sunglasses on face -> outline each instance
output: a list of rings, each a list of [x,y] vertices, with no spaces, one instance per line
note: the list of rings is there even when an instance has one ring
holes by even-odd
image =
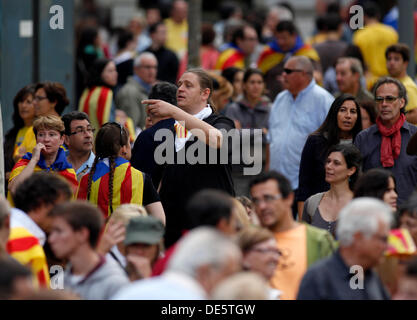
[[[292,69],[284,68],[283,70],[286,74],[290,74],[294,72],[303,72],[303,70],[296,69]]]
[[[383,96],[378,96],[376,97],[375,98],[375,102],[379,104],[382,103],[383,103],[384,99],[387,103],[392,103],[398,99],[399,98],[401,97],[388,96],[382,97]]]

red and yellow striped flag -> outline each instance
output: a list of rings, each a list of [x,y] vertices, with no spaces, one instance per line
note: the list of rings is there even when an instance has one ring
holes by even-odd
[[[132,167],[129,161],[123,158],[119,157],[115,159],[116,167],[114,173],[112,206],[114,211],[119,205],[126,203],[132,203],[142,205],[144,184],[144,177],[142,172]],[[109,217],[112,214],[109,206],[109,168],[108,159],[98,161],[93,177],[89,201],[92,203],[97,205],[102,211],[105,218]],[[77,194],[77,199],[87,199],[87,195],[89,174],[87,174],[82,177]]]
[[[49,288],[50,278],[46,257],[43,249],[39,242],[39,240],[23,227],[16,227],[11,229],[9,239],[6,246],[8,253],[20,263],[30,268],[34,277],[34,281],[38,287],[45,288]]]

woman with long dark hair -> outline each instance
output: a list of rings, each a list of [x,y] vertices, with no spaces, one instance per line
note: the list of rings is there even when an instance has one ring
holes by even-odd
[[[329,190],[329,185],[325,180],[325,171],[324,166],[327,153],[331,146],[339,144],[352,144],[357,135],[362,129],[362,125],[360,108],[354,96],[347,94],[343,94],[337,98],[333,102],[326,118],[321,126],[309,136],[305,144],[301,157],[299,179],[299,186],[297,194],[298,208],[299,215],[301,214],[304,202],[307,198],[315,194]]]
[[[26,133],[32,126],[35,116],[35,109],[33,104],[35,89],[35,85],[28,85],[19,90],[13,101],[14,110],[12,118],[13,123],[13,127],[6,133],[4,141],[4,150],[5,180],[7,183],[11,171],[15,163],[13,155],[17,148],[21,145]]]
[[[100,129],[104,123],[110,122],[115,120],[115,107],[113,95],[113,90],[117,83],[118,75],[115,63],[111,60],[105,58],[101,58],[94,61],[89,71],[86,85],[88,86],[84,91],[79,101],[79,110],[88,114],[92,125],[96,130]]]

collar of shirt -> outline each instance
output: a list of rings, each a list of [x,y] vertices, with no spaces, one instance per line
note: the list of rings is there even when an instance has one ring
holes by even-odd
[[[409,131],[411,130],[411,124],[408,122],[406,120],[400,130],[404,130]],[[373,125],[369,128],[369,130],[373,130],[373,132],[371,133],[381,135],[378,129],[378,126],[375,124]],[[412,132],[411,136],[413,134]]]
[[[37,238],[42,246],[43,246],[46,240],[46,235],[44,231],[30,218],[28,214],[17,208],[11,208],[10,228],[21,227],[25,228],[26,229]]]
[[[316,84],[315,79],[314,81],[314,77],[309,84],[302,90],[298,93],[295,99],[294,98],[292,94],[287,90],[284,92],[294,101],[295,101],[300,98],[304,95],[306,94],[313,89]]]
[[[77,178],[79,174],[83,174],[87,173],[92,166],[95,158],[95,154],[92,152],[90,152],[90,156],[89,157],[79,168],[76,172]]]
[[[37,164],[41,169],[48,171],[52,170],[53,171],[62,171],[73,167],[70,165],[66,158],[65,151],[61,146],[58,150],[58,153],[56,159],[53,164],[52,163],[50,167],[47,167],[44,156],[41,153],[40,158],[40,159]]]
[[[149,93],[150,91],[152,86],[149,84],[143,81],[140,77],[135,74],[134,73],[133,78]]]

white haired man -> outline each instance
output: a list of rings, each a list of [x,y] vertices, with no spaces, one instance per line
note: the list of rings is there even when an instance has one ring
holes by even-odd
[[[134,60],[134,75],[128,78],[127,82],[117,93],[115,101],[117,108],[124,111],[128,117],[131,117],[136,127],[143,129],[144,128],[147,115],[145,108],[142,104],[142,100],[147,99],[152,86],[155,85],[158,66],[158,61],[154,54],[149,52],[143,52]]]
[[[179,243],[169,263],[167,270],[161,276],[155,277],[145,280],[139,280],[124,288],[119,291],[113,299],[117,300],[203,300],[209,298],[211,292],[220,281],[240,270],[241,253],[237,245],[225,236],[215,229],[210,227],[199,227],[189,232]]]
[[[387,246],[387,241],[392,219],[391,208],[379,200],[365,197],[352,200],[340,213],[336,232],[340,245],[339,249],[330,257],[319,262],[311,267],[304,276],[301,282],[297,299],[304,300],[386,300],[391,299],[378,276],[372,269],[380,263]]]

